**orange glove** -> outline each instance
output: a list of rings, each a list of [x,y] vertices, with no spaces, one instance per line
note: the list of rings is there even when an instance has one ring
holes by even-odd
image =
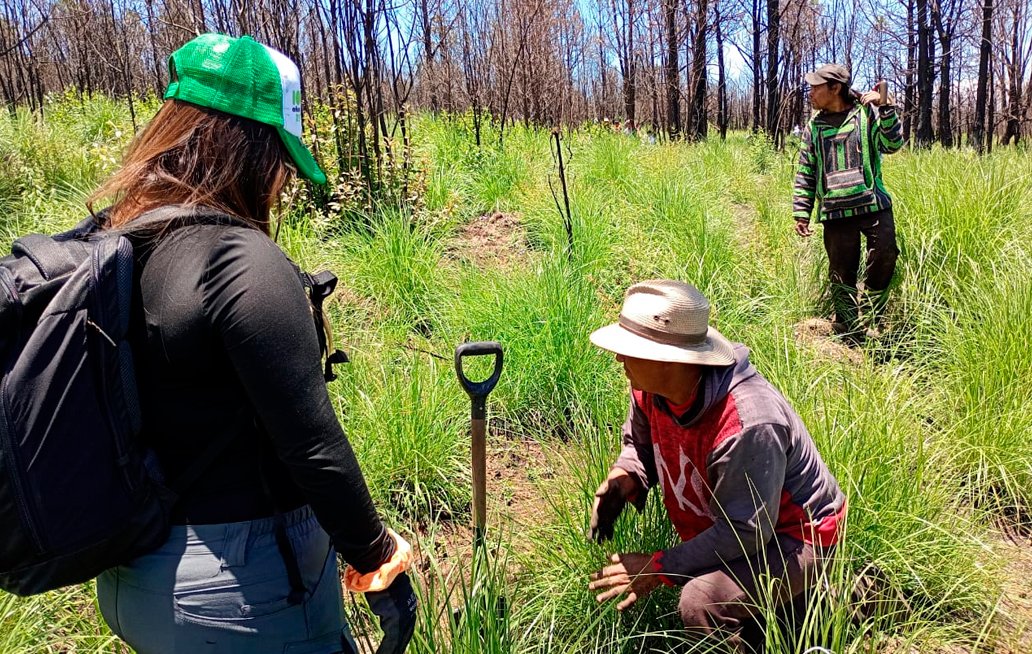
[[[377,592],[385,590],[390,587],[396,577],[410,568],[412,560],[412,549],[409,543],[388,527],[387,532],[395,542],[395,551],[391,558],[382,564],[379,569],[365,574],[360,573],[349,565],[344,571],[344,585],[350,592]]]

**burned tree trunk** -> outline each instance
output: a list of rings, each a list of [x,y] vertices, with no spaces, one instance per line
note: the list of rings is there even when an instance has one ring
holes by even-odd
[[[692,87],[688,131],[688,136],[693,140],[701,140],[706,138],[708,127],[708,118],[706,110],[707,102],[707,83],[706,74],[707,42],[706,38],[707,30],[708,5],[706,0],[696,0],[695,15],[695,22],[693,28],[693,51],[691,73]]]
[[[767,0],[767,75],[766,79],[767,93],[767,115],[766,128],[768,133],[776,138],[780,131],[780,96],[778,84],[780,41],[780,23],[779,0]]]
[[[717,49],[718,69],[717,95],[718,113],[717,122],[721,140],[726,140],[726,136],[729,122],[724,58],[723,53],[723,28],[721,22],[721,15],[719,5],[715,9],[716,45]]]
[[[932,105],[934,72],[933,68],[931,48],[932,44],[928,13],[928,0],[916,0],[918,54],[917,69],[917,100],[918,106],[917,117],[916,144],[920,146],[930,146],[934,138],[934,133],[932,125]]]
[[[678,49],[678,33],[676,21],[676,12],[677,0],[664,0],[664,16],[666,32],[666,41],[667,49],[665,65],[665,75],[667,115],[667,129],[670,139],[677,139],[680,135],[681,129],[680,106],[680,79]]]

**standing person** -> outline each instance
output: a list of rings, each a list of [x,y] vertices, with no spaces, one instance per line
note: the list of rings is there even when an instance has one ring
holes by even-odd
[[[167,480],[194,476],[173,508],[171,534],[160,549],[103,573],[96,582],[100,611],[114,632],[139,653],[328,653],[357,651],[344,618],[337,552],[348,562],[348,585],[364,591],[386,630],[384,652],[402,652],[414,626],[415,597],[405,571],[412,552],[404,540],[381,524],[354,453],[340,426],[325,385],[312,309],[295,267],[271,239],[272,208],[294,173],[321,184],[327,179],[301,141],[300,71],[285,55],[252,40],[205,33],[171,54],[165,104],[129,148],[121,168],[89,199],[114,201],[96,217],[102,228],[161,234],[137,249],[136,306],[142,307],[132,339],[143,415],[142,434]],[[199,473],[197,465],[215,444],[222,445]]]
[[[828,555],[838,541],[846,512],[846,499],[821,458],[805,426],[782,395],[754,369],[744,346],[731,343],[708,324],[709,302],[693,286],[679,281],[653,280],[632,285],[627,291],[618,322],[595,331],[590,338],[595,345],[615,353],[631,385],[630,411],[623,428],[623,450],[596,494],[592,510],[590,536],[598,541],[612,537],[615,521],[628,501],[643,509],[648,489],[658,485],[669,517],[683,542],[655,553],[620,553],[612,555],[611,564],[593,575],[589,588],[600,591],[598,602],[621,598],[617,609],[625,610],[661,584],[683,585],[678,608],[687,629],[727,639],[739,652],[763,645],[744,641],[740,624],[758,611],[766,598],[784,604],[816,583]],[[783,583],[759,584],[759,573]],[[763,594],[776,587],[780,594],[770,599]]]
[[[861,253],[861,234],[866,238],[866,302],[872,330],[877,330],[898,255],[891,198],[882,181],[881,155],[894,153],[903,146],[900,122],[894,105],[878,91],[871,91],[857,97],[850,88],[850,73],[844,66],[829,64],[805,75],[805,80],[811,87],[811,104],[817,112],[802,133],[802,144],[794,187],[793,214],[796,232],[803,238],[811,236],[810,220],[815,200],[819,202],[818,220],[824,227],[823,238],[829,261],[829,273],[835,316],[832,329],[855,344],[864,336],[858,313],[857,287]]]

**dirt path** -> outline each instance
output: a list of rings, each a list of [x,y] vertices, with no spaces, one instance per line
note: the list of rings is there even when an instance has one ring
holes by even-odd
[[[1018,540],[1001,535],[989,544],[994,556],[998,557],[1003,562],[1002,575],[1002,594],[998,610],[998,624],[1002,633],[996,650],[997,654],[1029,654],[1032,650],[1032,540]]]
[[[551,510],[541,490],[541,484],[546,484],[557,475],[553,463],[556,457],[548,454],[542,444],[532,439],[516,437],[492,425],[487,447],[487,527],[489,544],[500,538],[518,551],[530,550],[529,539],[519,538],[542,524],[542,518]],[[433,532],[422,532],[421,537],[427,539],[426,550],[432,550],[439,563],[449,570],[457,562],[469,560],[472,552],[473,530],[468,518],[460,521],[445,521],[435,524]]]
[[[518,215],[497,212],[477,217],[459,228],[454,237],[450,239],[446,245],[446,256],[456,260],[469,262],[480,267],[504,266],[526,263],[529,253],[526,231]]]

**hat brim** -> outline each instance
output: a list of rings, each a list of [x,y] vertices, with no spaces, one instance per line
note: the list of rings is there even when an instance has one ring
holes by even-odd
[[[282,128],[276,128],[287,150],[298,169],[300,175],[318,184],[325,184],[327,179],[324,173],[320,168],[311,153],[299,138]]]
[[[804,77],[806,83],[812,86],[815,86],[823,84],[828,83],[829,80],[825,79],[821,76],[814,72],[807,72]]]
[[[683,363],[711,366],[727,366],[735,362],[733,347],[729,340],[712,327],[708,327],[705,341],[698,345],[672,345],[657,342],[635,334],[616,323],[598,329],[590,335],[591,342],[601,348],[621,355],[653,361]]]

